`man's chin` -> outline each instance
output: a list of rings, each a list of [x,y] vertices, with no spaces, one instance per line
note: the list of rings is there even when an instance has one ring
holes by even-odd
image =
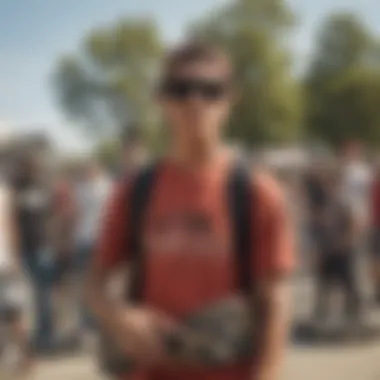
[[[197,145],[201,147],[205,145],[208,145],[209,138],[208,137],[205,133],[201,133],[197,134],[195,133],[190,135],[189,138],[189,143],[194,144],[192,145]]]
[[[188,123],[187,128],[186,128],[189,138],[189,139],[196,140],[207,140],[208,136],[208,130],[211,126],[204,122],[194,122],[192,123]]]

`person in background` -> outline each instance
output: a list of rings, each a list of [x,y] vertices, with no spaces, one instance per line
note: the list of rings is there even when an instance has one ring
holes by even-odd
[[[57,271],[56,284],[59,285],[68,273],[71,266],[74,252],[75,232],[75,226],[77,214],[76,205],[74,186],[70,173],[64,169],[58,172],[54,186],[55,197],[53,223],[54,233],[54,247],[57,254]]]
[[[77,213],[73,179],[72,174],[68,168],[63,168],[57,170],[54,182],[54,196],[52,222],[52,242],[56,258],[55,261],[55,272],[53,288],[54,300],[54,311],[56,328],[58,333],[56,339],[60,350],[66,350],[79,345],[79,338],[76,332],[72,336],[73,328],[73,312],[76,308],[75,295],[77,291],[76,285],[73,281],[73,277],[75,246],[75,230]]]
[[[35,327],[33,343],[38,353],[51,353],[56,346],[52,304],[52,291],[55,275],[55,255],[53,251],[51,224],[54,211],[54,190],[46,166],[45,156],[33,146],[29,147],[25,146],[20,153],[16,163],[13,184],[13,191],[15,198],[15,208],[17,232],[19,239],[19,243],[21,262],[29,276],[32,283],[34,294],[34,305],[36,310]]]
[[[327,195],[325,183],[326,181],[325,175],[326,173],[326,164],[319,161],[314,163],[307,170],[304,181],[306,199],[308,208],[312,214],[318,213],[318,212],[324,205],[327,199]]]
[[[257,356],[251,353],[250,357],[214,367],[206,360],[195,363],[177,358],[167,347],[164,337],[177,329],[183,319],[195,312],[236,292],[238,280],[235,276],[233,238],[225,196],[225,186],[235,159],[223,142],[221,136],[234,102],[235,86],[232,65],[226,53],[217,47],[192,42],[173,50],[166,59],[158,91],[158,99],[170,128],[171,144],[166,156],[161,160],[152,199],[148,204],[147,219],[142,232],[146,271],[144,281],[143,301],[136,304],[116,304],[107,296],[106,287],[107,281],[118,269],[129,263],[132,253],[124,248],[128,234],[133,227],[128,224],[127,211],[131,206],[129,197],[133,179],[123,182],[117,186],[108,206],[97,251],[92,261],[86,287],[87,299],[100,325],[138,366],[134,379],[187,380],[277,380],[288,330],[289,285],[287,279],[293,267],[293,240],[282,192],[274,179],[263,173],[247,173],[248,186],[254,187],[257,209],[246,204],[256,223],[252,229],[252,249],[245,253],[252,258],[252,267],[248,268],[252,287],[257,290],[263,324],[258,326],[259,336]]]
[[[328,199],[327,170],[327,163],[325,159],[317,158],[311,164],[311,166],[306,168],[306,172],[304,175],[300,193],[302,194],[303,204],[304,208],[303,213],[303,219],[305,223],[303,230],[303,245],[305,249],[303,253],[305,264],[313,270],[316,270],[318,275],[318,265],[319,256],[323,254],[320,250],[319,238],[317,231],[321,215],[326,205]]]
[[[361,268],[366,269],[368,255],[370,248],[370,243],[371,212],[369,207],[373,177],[372,166],[368,163],[363,144],[359,141],[349,141],[343,148],[342,158],[342,178],[341,187],[342,197],[352,210],[355,220],[356,228],[357,228],[354,245],[357,254],[357,262],[361,273]],[[365,269],[364,271],[370,280],[372,276]]]
[[[345,313],[346,321],[351,322],[358,322],[360,315],[360,291],[356,273],[357,265],[356,255],[357,251],[356,246],[358,230],[357,221],[351,205],[346,198],[342,197],[341,188],[341,172],[335,168],[330,171],[327,183],[327,199],[319,213],[315,228],[318,245],[317,270],[317,290],[316,317],[318,322],[325,322],[327,315],[329,302],[331,298],[333,290],[337,287],[342,291],[345,297]]]
[[[368,234],[370,218],[369,206],[368,201],[370,197],[371,186],[373,174],[370,166],[367,162],[364,156],[362,143],[355,141],[350,141],[344,146],[342,157],[342,181],[341,186],[342,196],[353,209],[358,222],[358,228],[360,228],[360,232],[358,235],[357,249],[364,250],[366,249],[365,242],[368,238]]]
[[[75,237],[76,251],[74,260],[77,274],[81,283],[93,254],[95,245],[97,241],[101,218],[102,216],[104,205],[109,196],[112,182],[102,165],[94,160],[84,166],[81,177],[76,184],[75,196],[76,214],[76,230]],[[83,305],[81,315],[80,330],[85,332],[92,327],[92,319],[89,315],[85,307]]]
[[[371,267],[371,274],[373,279],[375,290],[375,299],[378,304],[380,304],[380,161],[377,161],[375,168],[376,168],[371,190],[370,202],[371,218],[371,247],[372,259],[370,263]]]
[[[6,336],[11,336],[11,343],[14,343],[18,349],[20,358],[18,369],[23,374],[27,374],[31,368],[33,360],[25,318],[23,302],[27,299],[23,299],[22,278],[22,267],[20,261],[20,255],[18,241],[17,230],[14,218],[14,201],[12,191],[9,183],[7,159],[3,154],[0,158],[0,261],[0,329],[3,333],[6,329]],[[3,353],[5,342],[3,340],[0,344],[0,354]]]

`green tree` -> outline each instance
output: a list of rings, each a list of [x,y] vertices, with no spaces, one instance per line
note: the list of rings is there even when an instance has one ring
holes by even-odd
[[[156,26],[151,20],[141,19],[124,19],[112,25],[96,29],[85,38],[77,53],[62,57],[59,61],[55,72],[54,81],[59,103],[67,115],[82,123],[92,133],[117,132],[131,120],[137,120],[144,128],[150,128],[155,122],[155,114],[152,108],[151,93],[153,80],[163,49],[161,40]]]
[[[225,47],[230,53],[234,62],[239,95],[239,99],[232,117],[228,132],[231,137],[240,139],[249,145],[259,144],[265,142],[280,142],[292,140],[298,137],[300,132],[300,102],[299,89],[296,81],[291,72],[291,62],[289,52],[285,41],[294,23],[294,16],[283,0],[236,0],[228,5],[220,8],[209,17],[194,26],[191,31],[194,36],[211,41]]]
[[[325,95],[322,121],[319,126],[318,133],[326,140],[338,146],[348,139],[357,139],[365,141],[371,145],[380,145],[380,71],[365,69],[353,69],[340,76],[330,82],[329,87],[325,89]]]
[[[321,26],[321,30],[317,39],[316,50],[306,78],[306,92],[307,96],[306,109],[308,129],[310,135],[334,144],[339,144],[348,138],[356,137],[372,142],[376,139],[375,126],[380,127],[377,107],[374,101],[378,96],[380,59],[378,42],[367,27],[357,15],[344,13],[330,15]]]
[[[370,33],[359,17],[353,14],[347,13],[330,15],[322,24],[320,28],[320,32],[317,38],[315,55],[311,65],[310,74],[310,80],[321,82],[335,76],[340,73],[353,67],[365,65],[371,54],[372,41]]]

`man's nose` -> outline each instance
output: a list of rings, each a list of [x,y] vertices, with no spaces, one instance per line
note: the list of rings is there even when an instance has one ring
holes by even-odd
[[[187,105],[194,108],[201,107],[204,105],[204,100],[202,96],[202,95],[197,92],[193,92],[188,96],[187,101]]]

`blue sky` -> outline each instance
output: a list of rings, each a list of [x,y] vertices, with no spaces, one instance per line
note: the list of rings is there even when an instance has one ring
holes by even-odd
[[[5,122],[23,128],[31,125],[38,126],[48,126],[54,135],[59,136],[65,146],[74,146],[81,138],[71,131],[69,124],[64,118],[55,102],[51,86],[51,74],[57,59],[61,54],[75,49],[85,33],[98,24],[107,23],[122,16],[152,15],[157,19],[166,39],[172,41],[179,39],[184,28],[191,20],[203,15],[212,8],[229,0],[53,0],[0,0],[0,122]],[[295,31],[294,40],[294,48],[298,62],[302,65],[310,53],[316,26],[325,14],[335,9],[351,9],[361,13],[371,26],[379,32],[380,0],[287,0],[300,18],[300,24]]]

